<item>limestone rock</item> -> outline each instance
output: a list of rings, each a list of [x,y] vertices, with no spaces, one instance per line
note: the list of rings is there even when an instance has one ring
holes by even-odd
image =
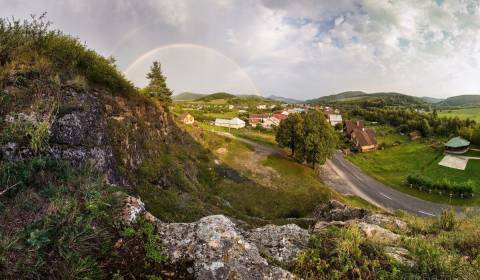
[[[255,229],[248,233],[247,234],[247,239],[259,247],[260,252],[281,262],[289,263],[294,261],[298,252],[306,247],[310,236],[307,230],[301,228],[294,224],[290,224],[282,226],[269,225]]]
[[[317,220],[336,221],[344,221],[354,219],[360,219],[364,217],[367,213],[365,209],[349,207],[340,202],[336,200],[330,200],[329,202],[320,206],[314,211],[313,215]]]
[[[182,223],[158,224],[157,228],[162,240],[165,251],[169,260],[174,263],[181,262],[193,263],[193,273],[195,279],[296,279],[292,274],[280,268],[269,265],[265,259],[261,256],[257,247],[243,236],[241,230],[228,218],[222,215],[211,216],[205,217],[194,223]]]
[[[145,212],[145,206],[143,202],[139,199],[131,196],[127,196],[124,200],[123,202],[124,202],[121,213],[121,218],[125,223],[130,224],[135,222],[141,214]]]
[[[407,224],[403,221],[394,217],[385,215],[383,214],[370,214],[372,215],[367,215],[363,220],[367,223],[374,224],[383,227],[388,227],[388,226],[396,228],[402,230],[407,230]]]
[[[408,250],[404,248],[398,247],[385,246],[385,254],[391,257],[397,261],[398,262],[405,265],[411,266],[415,265],[413,261],[408,258],[410,258],[410,254]]]
[[[384,243],[388,244],[393,243],[399,239],[400,235],[394,233],[389,230],[386,229],[374,224],[370,224],[363,222],[361,222],[357,224],[361,230],[365,235],[367,238],[371,239],[380,243]]]

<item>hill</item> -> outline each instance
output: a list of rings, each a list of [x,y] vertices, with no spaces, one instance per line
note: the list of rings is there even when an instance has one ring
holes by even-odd
[[[444,99],[431,97],[428,97],[424,96],[426,97],[421,97],[425,102],[433,104],[439,103],[443,101],[444,101]]]
[[[223,92],[220,92],[211,94],[195,99],[195,101],[202,101],[206,102],[214,100],[222,99],[226,100],[235,98],[238,96],[228,93]]]
[[[207,95],[206,94],[202,94],[189,92],[185,92],[177,95],[172,96],[172,100],[177,101],[192,101],[203,97]]]
[[[450,97],[446,99],[439,103],[437,104],[440,106],[450,106],[454,107],[469,106],[480,106],[480,95],[460,95],[458,96]]]
[[[335,104],[352,105],[368,107],[386,106],[409,105],[421,105],[426,103],[420,98],[400,93],[392,92],[385,92],[367,93],[360,91],[349,91],[337,94],[326,96],[311,100],[307,100],[307,103],[316,104]]]
[[[282,103],[295,104],[303,103],[305,101],[289,98],[273,95],[271,95],[267,97],[267,98],[272,100],[282,102]]]

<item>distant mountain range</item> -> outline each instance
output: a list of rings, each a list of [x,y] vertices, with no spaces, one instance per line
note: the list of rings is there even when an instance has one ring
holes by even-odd
[[[427,102],[420,98],[400,93],[392,92],[384,92],[368,93],[361,91],[348,91],[340,93],[309,100],[305,101],[308,103],[315,104],[332,104],[336,103],[349,104],[354,104],[363,103],[367,102],[373,104],[397,105],[414,104],[422,104]]]
[[[439,103],[445,100],[445,99],[431,97],[427,97],[425,96],[420,98],[425,101],[425,102],[433,104]]]
[[[285,103],[294,104],[302,103],[305,101],[301,100],[300,100],[289,98],[273,95],[271,95],[267,97],[269,99]]]

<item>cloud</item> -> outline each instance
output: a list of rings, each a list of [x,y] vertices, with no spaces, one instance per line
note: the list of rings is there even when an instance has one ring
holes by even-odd
[[[55,26],[86,40],[87,44],[106,55],[114,54],[122,70],[148,50],[174,43],[191,43],[210,47],[233,59],[252,79],[261,93],[267,95],[272,93],[299,98],[310,98],[346,90],[387,91],[398,91],[419,95],[446,96],[461,93],[478,93],[480,85],[478,81],[480,60],[480,1],[469,0],[447,1],[421,0],[387,1],[373,0],[328,0],[324,1],[302,0],[208,0],[204,1],[186,0],[175,0],[61,1],[46,0],[32,1],[14,1],[0,0],[1,16],[20,16],[47,11]],[[213,67],[216,63],[202,60],[201,63],[210,63],[198,77],[212,76],[209,80],[216,83],[210,89],[232,88],[232,83],[240,81],[233,72],[222,80],[214,79],[219,71]],[[208,90],[208,85],[196,80],[194,73],[185,71],[194,76],[189,78],[173,77],[169,80],[181,81],[187,84],[175,84],[178,90],[202,84],[202,91]],[[180,61],[190,61],[192,69],[202,69],[193,55]],[[182,75],[182,71],[174,70],[171,75]],[[175,60],[168,58],[171,65]],[[186,68],[190,65],[178,65]],[[136,77],[144,76],[137,73]]]

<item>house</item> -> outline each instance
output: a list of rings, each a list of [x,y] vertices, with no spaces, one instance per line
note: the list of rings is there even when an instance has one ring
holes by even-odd
[[[267,109],[267,105],[261,104],[256,106],[257,109],[262,110]]]
[[[186,113],[181,114],[178,119],[183,123],[186,124],[193,124],[194,122],[194,118],[190,113],[186,112]]]
[[[287,115],[280,113],[281,114],[276,113],[278,114],[274,114],[273,113],[272,118],[274,118],[280,121],[285,119],[288,118],[288,115]]]
[[[280,122],[278,119],[271,117],[269,118],[263,119],[262,124],[261,122],[262,127],[268,129],[272,128],[272,126],[278,126]]]
[[[245,122],[242,120],[236,117],[230,120],[226,119],[216,119],[214,125],[217,126],[232,128],[238,129],[241,128],[245,127]]]
[[[353,144],[357,147],[360,152],[368,152],[374,150],[376,150],[378,146],[377,144],[375,131],[373,129],[369,128],[363,128],[359,129],[354,129],[354,130],[351,135],[351,140]]]
[[[463,154],[467,152],[469,150],[470,146],[470,141],[466,140],[461,137],[455,137],[451,139],[445,144],[445,151],[446,153],[457,154]]]
[[[284,110],[284,111],[281,112],[281,114],[288,116],[289,114],[289,112],[288,112]]]
[[[251,114],[249,117],[249,123],[252,127],[256,127],[256,125],[263,122],[265,118],[266,119],[270,117],[269,116],[268,114]]]
[[[363,122],[356,120],[346,120],[344,126],[344,130],[345,134],[349,137],[351,137],[351,135],[355,129],[359,129],[361,130],[364,128],[363,123]]]
[[[413,141],[417,140],[418,139],[422,138],[422,133],[420,131],[416,130],[411,132],[408,135],[410,140]]]
[[[342,124],[343,120],[342,121],[342,116],[339,114],[329,114],[328,116],[328,120],[332,126],[335,126],[337,124]]]
[[[228,109],[231,110],[235,108],[235,106],[233,105],[228,105]]]
[[[301,113],[305,112],[305,109],[303,108],[293,108],[286,111],[289,113]]]

